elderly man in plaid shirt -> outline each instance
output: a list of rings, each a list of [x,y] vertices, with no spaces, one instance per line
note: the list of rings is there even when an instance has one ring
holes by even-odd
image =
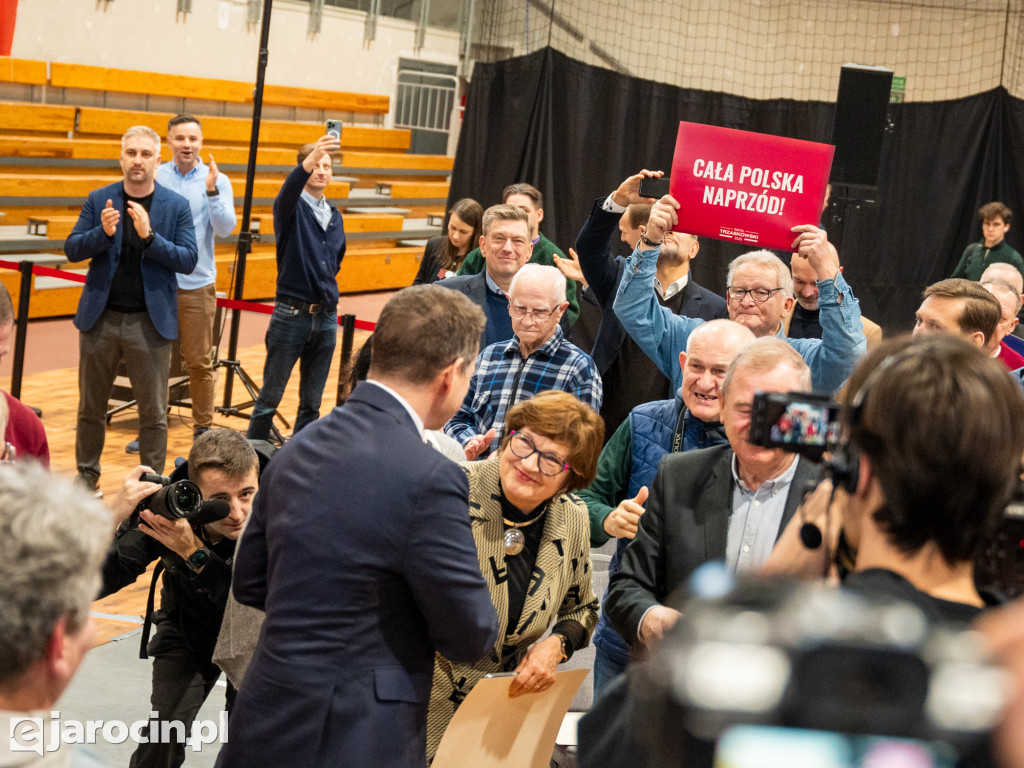
[[[523,266],[513,278],[509,291],[509,308],[514,334],[511,340],[491,344],[480,353],[467,395],[460,409],[445,426],[445,432],[463,445],[469,457],[476,455],[485,456],[497,448],[501,439],[506,411],[515,403],[545,390],[564,390],[599,411],[603,392],[600,375],[591,357],[565,339],[558,322],[568,306],[566,298],[566,279],[556,268],[532,263]]]

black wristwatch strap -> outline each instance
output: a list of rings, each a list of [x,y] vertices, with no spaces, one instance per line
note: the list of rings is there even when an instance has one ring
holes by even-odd
[[[211,553],[207,547],[203,546],[192,553],[186,561],[185,561],[190,570],[194,572],[200,569],[208,562]]]
[[[653,241],[647,238],[646,234],[641,234],[640,240],[645,244],[651,247],[660,247],[663,241]]]

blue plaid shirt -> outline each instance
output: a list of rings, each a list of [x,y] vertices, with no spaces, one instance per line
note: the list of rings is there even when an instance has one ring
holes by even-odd
[[[596,410],[600,409],[603,392],[601,377],[591,357],[565,339],[561,329],[556,327],[553,336],[527,358],[522,358],[517,337],[487,346],[479,355],[466,397],[460,409],[445,425],[444,431],[464,446],[473,436],[486,433],[493,425],[498,431],[487,452],[497,449],[502,435],[505,415],[513,404],[546,390],[562,390],[570,393]]]

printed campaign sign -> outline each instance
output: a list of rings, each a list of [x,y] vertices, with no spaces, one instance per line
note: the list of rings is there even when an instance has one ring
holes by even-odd
[[[680,204],[676,231],[769,248],[788,250],[796,236],[790,229],[799,224],[818,224],[834,151],[830,145],[681,121],[672,165],[670,193]]]

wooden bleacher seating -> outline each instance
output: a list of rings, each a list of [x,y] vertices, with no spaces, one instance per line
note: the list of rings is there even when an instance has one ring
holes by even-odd
[[[11,230],[19,226],[33,260],[58,266],[60,248],[77,220],[81,202],[91,190],[119,179],[120,136],[128,125],[146,124],[163,136],[172,113],[73,104],[78,90],[188,98],[202,92],[204,101],[251,104],[252,83],[0,57],[0,88],[5,83],[68,89],[66,105],[13,100],[6,89],[0,104],[0,225]],[[336,161],[336,179],[327,194],[344,212],[347,232],[353,234],[338,280],[342,293],[399,288],[412,282],[422,249],[399,246],[406,217],[421,219],[444,210],[452,158],[409,154],[410,131],[379,127],[390,106],[388,96],[266,85],[263,103],[305,110],[315,109],[330,117],[346,120],[341,137],[342,151]],[[247,262],[245,298],[265,299],[273,296],[276,274],[273,222],[270,205],[295,158],[296,147],[322,136],[323,122],[274,119],[261,121],[252,217],[263,240],[257,240]],[[251,128],[250,118],[199,114],[204,130],[204,155],[212,154],[234,184],[239,221]],[[54,278],[34,278],[32,317],[73,314],[81,287]],[[230,284],[238,227],[232,237],[217,240],[218,290],[226,290]],[[19,275],[0,269],[0,279],[16,296]],[[19,248],[7,247],[0,238],[0,259]],[[170,160],[170,149],[162,144],[162,160]],[[373,192],[383,182],[391,195]],[[426,225],[440,232],[436,221]]]
[[[46,62],[8,57],[0,57],[0,82],[14,83],[30,85],[47,85],[47,71]]]
[[[204,99],[237,103],[251,103],[253,87],[251,82],[222,80],[66,63],[52,62],[50,66],[50,85],[58,87],[177,97],[202,93]],[[373,95],[271,85],[264,85],[263,103],[342,112],[354,112],[384,115],[389,111],[389,96]]]

